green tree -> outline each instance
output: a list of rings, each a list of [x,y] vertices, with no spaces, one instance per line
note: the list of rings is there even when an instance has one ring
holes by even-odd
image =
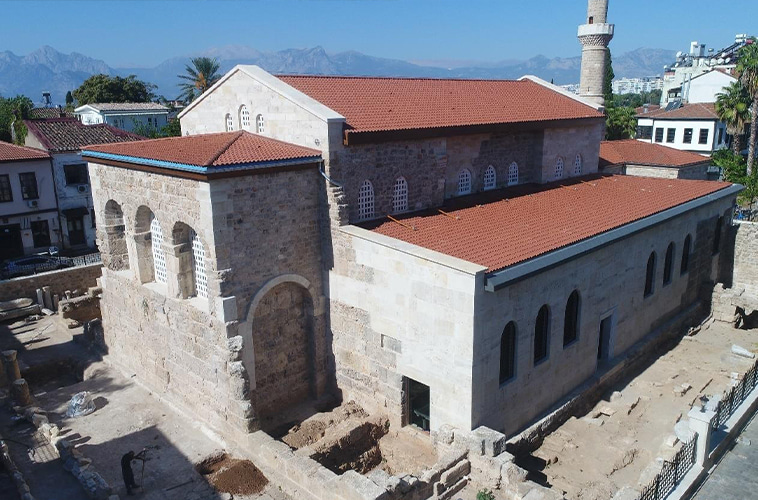
[[[750,119],[750,98],[740,81],[736,81],[725,88],[724,92],[717,94],[715,105],[715,109],[719,119],[725,123],[727,128],[727,132],[732,135],[733,139],[732,145],[735,154],[740,154],[741,149],[741,136],[744,130],[745,125]]]
[[[74,98],[71,91],[68,91],[66,94],[65,99],[65,103],[68,108],[74,104]]]
[[[755,159],[756,150],[756,137],[758,125],[758,40],[754,36],[749,42],[739,50],[736,71],[743,86],[752,100],[750,138],[749,140],[747,164],[746,168],[748,176],[751,176]]]
[[[20,94],[13,98],[4,98],[0,97],[0,140],[7,142],[12,142],[14,134],[17,143],[23,144],[26,136],[27,130],[22,120],[29,117],[29,113],[33,106],[33,101],[27,97]]]
[[[713,153],[712,158],[713,164],[721,168],[723,173],[723,177],[726,181],[743,185],[745,188],[738,196],[738,201],[741,206],[751,206],[758,197],[758,176],[754,173],[748,174],[746,160],[741,155],[727,149],[721,149]]]
[[[207,90],[221,78],[219,71],[220,65],[216,58],[212,59],[207,57],[197,57],[190,60],[191,64],[186,65],[186,74],[176,76],[182,80],[179,84],[181,91],[180,97],[189,103]]]
[[[612,65],[612,59],[610,49],[606,49],[606,71],[604,79],[603,91],[605,103],[608,104],[613,102],[613,95],[612,84],[615,74]]]
[[[100,102],[114,102],[118,103],[127,102],[150,102],[154,96],[153,91],[157,86],[137,79],[136,75],[130,75],[125,78],[117,76],[113,77],[102,74],[92,76],[83,82],[81,86],[72,92],[72,97],[81,105]]]
[[[148,125],[142,122],[135,122],[132,131],[136,134],[151,139],[169,137],[181,136],[181,131],[179,119],[168,121],[167,125],[159,129],[151,125]]]
[[[635,109],[630,107],[617,107],[613,106],[605,110],[607,114],[606,123],[606,140],[618,140],[631,138],[635,135],[637,122]]]

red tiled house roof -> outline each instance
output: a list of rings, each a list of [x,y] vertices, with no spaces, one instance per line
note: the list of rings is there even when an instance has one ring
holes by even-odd
[[[143,140],[141,136],[112,127],[106,124],[84,125],[76,119],[66,118],[59,118],[55,119],[35,120],[25,120],[24,122],[30,133],[34,135],[49,152],[80,151],[83,147],[94,144],[109,143]]]
[[[311,76],[294,76],[284,75],[277,78],[344,116],[347,122],[347,135],[371,132],[429,129],[481,125],[506,124],[604,117],[596,109],[529,80],[476,80]]]
[[[217,133],[139,141],[140,142],[110,144],[90,146],[83,151],[85,155],[97,157],[97,153],[113,156],[124,161],[149,160],[179,165],[201,167],[219,167],[291,160],[307,159],[312,161],[320,159],[320,151],[257,135],[244,131]]]
[[[0,162],[7,162],[33,160],[44,159],[49,159],[50,155],[43,151],[37,149],[15,145],[10,143],[0,141]]]
[[[403,225],[391,221],[366,223],[362,226],[377,233],[484,266],[491,272],[499,270],[619,227],[726,188],[732,184],[720,182],[650,178],[619,175],[609,176],[596,175],[547,185],[525,185],[449,200],[442,208],[445,214],[432,210],[405,216],[395,216]]]
[[[653,144],[632,139],[612,141],[602,141],[600,147],[600,167],[623,164],[631,164],[670,167],[682,167],[709,162],[709,158],[693,153],[672,148],[657,144]]]
[[[686,104],[676,109],[667,112],[664,107],[656,110],[652,110],[644,114],[638,115],[637,118],[673,119],[714,119],[718,120],[718,116],[715,110],[715,105],[712,103],[697,103],[693,104]]]

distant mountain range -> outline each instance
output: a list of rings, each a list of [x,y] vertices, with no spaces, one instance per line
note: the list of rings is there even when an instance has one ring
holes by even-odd
[[[353,51],[329,54],[321,47],[264,52],[245,46],[229,46],[207,50],[201,54],[218,58],[223,73],[237,64],[255,64],[273,73],[382,76],[514,79],[529,73],[558,84],[579,83],[581,57],[551,58],[539,55],[525,61],[506,60],[495,63],[473,63],[469,66],[459,62],[448,68],[435,66],[432,62],[413,63],[400,60],[374,57]],[[171,58],[152,68],[113,68],[104,62],[78,53],[64,54],[48,46],[44,46],[25,56],[19,56],[9,51],[0,52],[0,96],[23,94],[38,102],[43,91],[50,91],[54,104],[63,103],[67,91],[75,89],[89,76],[99,73],[125,76],[131,74],[158,86],[156,93],[171,99],[178,94],[176,75],[183,73],[190,56]],[[613,55],[613,65],[616,77],[640,77],[661,74],[663,66],[672,62],[675,56],[674,50],[641,48],[630,52]]]

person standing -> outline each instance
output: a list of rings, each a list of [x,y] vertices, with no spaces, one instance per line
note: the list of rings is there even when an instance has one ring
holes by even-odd
[[[121,459],[121,467],[123,480],[126,487],[127,495],[133,495],[133,489],[139,488],[135,481],[133,472],[131,466],[131,462],[135,460],[139,460],[144,462],[144,450],[136,455],[132,450],[123,455]]]

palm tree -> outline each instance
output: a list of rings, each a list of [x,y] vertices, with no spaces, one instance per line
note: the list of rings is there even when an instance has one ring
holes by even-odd
[[[746,90],[752,101],[751,118],[751,130],[748,148],[747,169],[747,175],[751,176],[753,163],[755,159],[756,137],[758,125],[758,40],[754,36],[748,43],[739,50],[736,70],[742,84]]]
[[[222,77],[218,73],[220,65],[216,58],[212,59],[208,57],[195,57],[190,60],[192,65],[186,65],[186,74],[176,76],[185,81],[178,84],[182,90],[180,97],[190,102],[207,90],[218,81]]]
[[[750,97],[739,80],[726,87],[723,92],[717,94],[715,105],[715,109],[719,119],[725,123],[727,127],[727,131],[733,138],[733,149],[735,154],[739,156],[741,149],[741,134],[743,133],[745,125],[750,119]]]

